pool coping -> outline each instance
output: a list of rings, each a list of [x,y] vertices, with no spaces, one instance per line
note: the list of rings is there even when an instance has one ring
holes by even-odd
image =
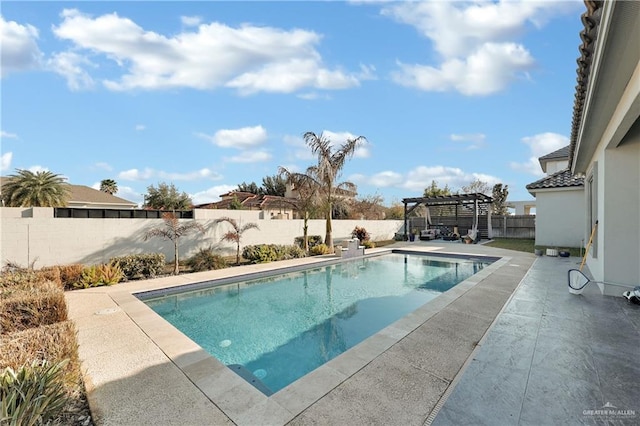
[[[183,286],[191,283],[218,279],[230,276],[229,269],[128,283],[126,286],[84,290],[106,293],[110,298],[130,319],[195,386],[232,421],[237,424],[256,424],[265,422],[265,413],[268,412],[269,422],[273,424],[285,424],[293,419],[335,388],[351,377],[495,271],[508,263],[511,257],[501,256],[437,251],[428,247],[403,247],[371,250],[372,254],[382,254],[390,252],[429,254],[440,256],[488,257],[495,261],[474,275],[335,358],[270,396],[265,395],[220,362],[162,318],[136,296],[142,293]],[[271,274],[288,269],[327,264],[327,260],[334,263],[332,258],[323,257],[248,266],[232,276],[237,279],[250,274]]]

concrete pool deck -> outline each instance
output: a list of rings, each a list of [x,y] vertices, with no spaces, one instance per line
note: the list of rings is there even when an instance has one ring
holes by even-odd
[[[397,243],[390,248],[408,248],[418,251],[453,252],[502,257],[499,261],[274,395],[267,397],[248,384],[159,317],[132,294],[160,288],[320,261],[316,258],[257,265],[122,284],[117,286],[70,292],[66,294],[71,318],[76,322],[80,352],[93,417],[99,425],[134,425],[301,424],[428,424],[435,420],[437,424],[479,423],[495,424],[516,409],[519,418],[513,424],[526,424],[523,400],[535,400],[543,396],[523,387],[519,408],[491,413],[480,410],[463,421],[464,405],[476,397],[463,389],[481,389],[483,384],[495,394],[496,385],[489,376],[474,371],[475,360],[488,365],[495,356],[490,349],[494,347],[509,353],[509,339],[490,339],[494,332],[532,328],[536,331],[543,327],[542,320],[520,323],[511,319],[522,311],[536,313],[535,298],[566,290],[566,271],[569,265],[559,258],[536,258],[531,254],[495,249],[479,245],[433,242]],[[609,309],[613,298],[591,295],[574,297],[573,307],[577,300],[589,300],[594,309]],[[525,361],[515,367],[506,363],[504,371],[550,367],[543,363]],[[637,337],[640,312],[629,307],[629,321]],[[517,299],[511,295],[521,282],[522,302],[510,306]],[[612,397],[606,400],[621,408],[632,410],[640,408],[626,405]],[[629,363],[636,384],[640,382],[640,369]],[[587,409],[599,409],[604,403],[595,407],[589,399],[589,407],[580,407],[580,415]],[[629,382],[637,402],[639,386]],[[542,305],[560,314],[563,307]],[[598,382],[618,386],[613,378]],[[574,311],[586,312],[590,308],[574,307]],[[606,340],[615,347],[617,339]],[[505,388],[510,394],[517,386]],[[477,397],[478,404],[487,400]]]

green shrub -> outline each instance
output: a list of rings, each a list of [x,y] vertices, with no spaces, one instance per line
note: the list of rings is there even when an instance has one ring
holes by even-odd
[[[361,242],[361,244],[367,249],[371,248],[375,248],[376,247],[375,243],[369,240],[366,240]]]
[[[360,241],[362,243],[369,240],[370,238],[370,234],[368,233],[364,227],[360,227],[356,226],[352,232],[352,234],[351,234],[353,238],[358,238]]]
[[[330,253],[329,247],[327,245],[323,244],[318,244],[320,245],[314,246],[311,250],[310,248],[310,253],[312,256],[328,254]]]
[[[279,260],[278,257],[278,253],[276,245],[272,244],[261,244],[259,245],[251,245],[245,246],[243,250],[242,257],[248,260],[252,263],[265,263]]]
[[[244,247],[242,255],[245,259],[253,263],[264,263],[282,260],[305,257],[306,255],[303,249],[294,245],[289,245],[261,244],[259,245],[249,245]]]
[[[212,248],[202,248],[197,253],[187,260],[186,265],[194,272],[222,269],[228,267],[226,260],[221,256],[214,253]]]
[[[74,288],[79,288],[84,289],[94,287],[117,284],[125,277],[120,267],[116,264],[104,264],[102,265],[95,265],[84,268],[80,280],[73,284]]]
[[[56,419],[63,410],[68,400],[67,393],[63,383],[63,367],[69,360],[65,360],[58,363],[38,362],[20,368],[16,371],[9,367],[0,372],[0,424],[5,425],[27,425],[46,424],[51,420]]]
[[[286,248],[286,252],[285,259],[289,259],[302,258],[306,257],[306,252],[300,247],[296,245],[292,245],[290,246],[285,246]]]
[[[321,236],[319,235],[308,235],[308,241],[309,247],[310,249],[315,246],[322,244],[323,240]],[[294,242],[295,245],[301,248],[303,248],[304,238],[303,236],[298,236],[300,237],[295,237]]]
[[[162,273],[165,265],[165,256],[161,253],[153,253],[149,254],[138,254],[112,258],[109,263],[113,265],[117,265],[122,271],[126,279],[146,278],[153,277]]]

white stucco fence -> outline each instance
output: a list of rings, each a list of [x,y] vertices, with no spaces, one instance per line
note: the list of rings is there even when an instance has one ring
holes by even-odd
[[[1,207],[0,212],[0,260],[3,265],[9,261],[25,266],[35,261],[35,268],[52,265],[80,263],[89,265],[108,262],[111,258],[130,254],[159,252],[164,253],[168,260],[173,260],[173,242],[158,238],[144,240],[145,232],[164,225],[162,219],[109,219],[53,218],[53,208],[13,208]],[[259,219],[260,211],[196,209],[193,217],[206,228],[205,234],[192,233],[180,239],[180,257],[185,259],[201,248],[211,246],[223,255],[235,254],[235,245],[219,240],[230,228],[227,223],[214,224],[215,219],[225,216],[231,217],[241,224],[252,222],[259,226],[259,230],[249,230],[243,234],[241,246],[265,243],[292,245],[295,237],[303,234],[303,220],[281,220]],[[356,226],[365,227],[374,241],[391,239],[403,226],[402,220],[333,220],[333,240],[349,237]],[[325,235],[325,220],[309,220],[309,235]]]

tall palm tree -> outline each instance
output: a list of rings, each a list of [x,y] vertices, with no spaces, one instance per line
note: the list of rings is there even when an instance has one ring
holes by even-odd
[[[117,183],[115,180],[111,179],[105,179],[100,182],[100,191],[105,192],[111,195],[113,195],[117,193],[118,192],[118,188]]]
[[[250,229],[259,229],[257,224],[253,223],[248,223],[242,226],[239,225],[235,219],[228,217],[222,217],[215,220],[214,223],[218,224],[219,223],[226,222],[230,224],[233,230],[228,231],[222,236],[221,241],[235,242],[236,246],[236,264],[240,265],[240,241],[243,233]]]
[[[62,207],[66,205],[70,195],[70,189],[66,179],[59,175],[48,171],[43,171],[33,172],[21,169],[17,169],[16,174],[9,175],[6,181],[2,187],[2,200],[4,205],[8,207]]]
[[[355,192],[356,186],[350,182],[337,182],[343,168],[347,159],[352,157],[355,151],[361,143],[367,141],[363,135],[352,139],[348,139],[336,151],[332,151],[332,145],[330,140],[322,134],[318,135],[312,132],[306,132],[303,137],[306,143],[311,149],[313,154],[317,155],[318,161],[317,165],[307,168],[307,174],[314,177],[316,181],[321,184],[321,189],[324,201],[323,206],[326,219],[326,228],[325,243],[333,252],[332,223],[332,213],[334,200],[339,191],[345,191]]]
[[[145,234],[145,241],[153,237],[159,237],[170,240],[174,243],[174,267],[173,274],[175,275],[179,274],[179,241],[181,237],[195,230],[200,232],[204,232],[204,227],[194,220],[184,223],[180,223],[177,215],[172,212],[167,212],[162,215],[164,223],[163,227],[159,227],[152,229]]]
[[[303,249],[307,252],[309,251],[308,232],[308,221],[312,213],[316,210],[320,200],[320,184],[315,180],[314,176],[302,173],[297,173],[291,172],[283,167],[279,167],[279,174],[285,178],[286,182],[291,185],[298,195],[296,202],[296,208],[303,213]]]

